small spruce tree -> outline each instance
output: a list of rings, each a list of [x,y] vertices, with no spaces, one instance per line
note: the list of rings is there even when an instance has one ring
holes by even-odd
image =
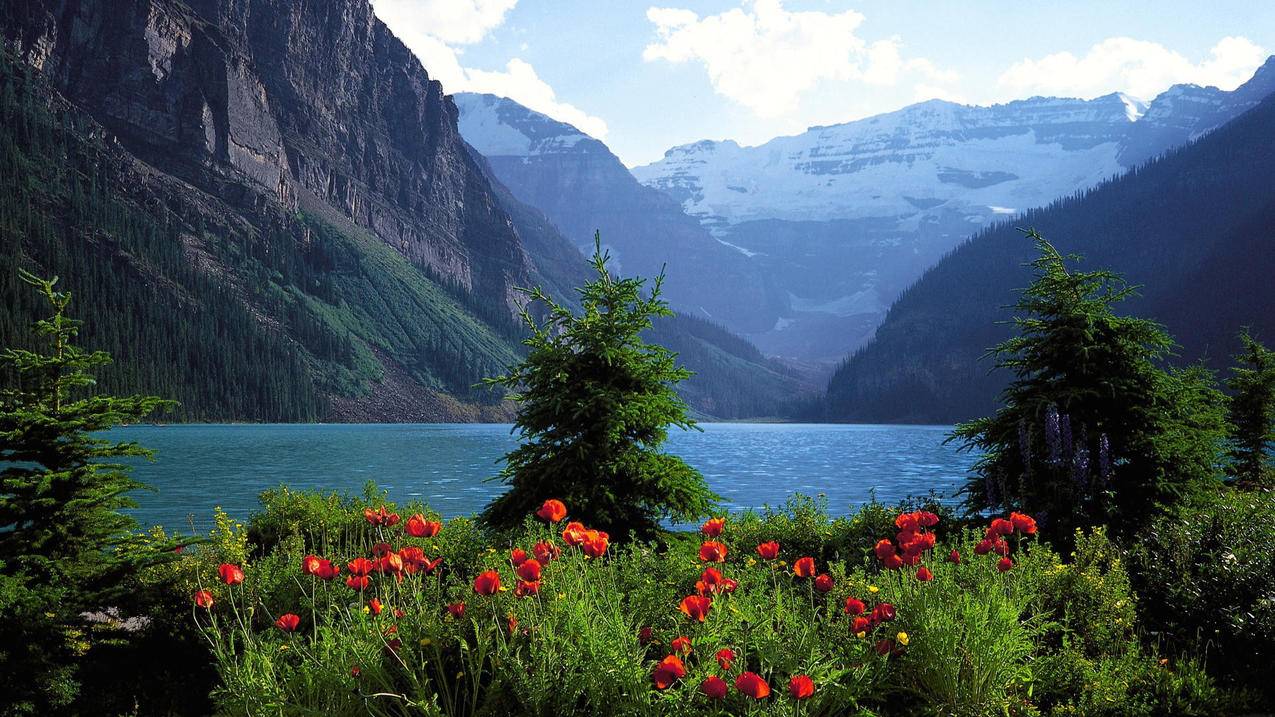
[[[145,565],[169,559],[172,545],[155,545],[147,549],[117,549],[131,539],[135,521],[118,511],[135,504],[125,494],[143,486],[130,478],[127,467],[114,461],[126,457],[148,457],[151,453],[134,443],[111,441],[93,434],[120,424],[139,421],[172,403],[148,396],[120,397],[93,395],[91,370],[111,361],[107,353],[86,351],[74,343],[80,324],[66,315],[71,294],[54,290],[55,283],[21,271],[22,280],[36,288],[52,307],[52,316],[33,324],[38,339],[48,343],[45,351],[10,348],[0,353],[0,364],[7,384],[0,393],[0,694],[13,701],[15,713],[42,713],[62,708],[76,698],[75,664],[92,648],[82,614],[108,607],[119,597],[128,577]]]
[[[1003,406],[994,415],[958,425],[952,438],[983,453],[963,491],[970,510],[1019,510],[1036,514],[1046,531],[1065,542],[1076,526],[1107,524],[1118,534],[1137,529],[1151,512],[1216,483],[1225,434],[1224,396],[1214,387],[1212,376],[1199,366],[1177,371],[1162,366],[1174,343],[1163,327],[1147,319],[1118,315],[1113,307],[1135,291],[1110,271],[1074,272],[1066,264],[1076,258],[1064,256],[1034,230],[1026,233],[1041,253],[1032,264],[1036,277],[1015,305],[1017,334],[990,351],[997,367],[1010,370],[1014,376],[1002,395]]]
[[[663,276],[656,277],[649,296],[644,295],[644,279],[613,277],[607,270],[608,258],[596,236],[592,266],[597,276],[579,289],[581,314],[555,302],[538,288],[529,291],[530,301],[521,316],[529,331],[527,358],[504,375],[487,381],[512,390],[519,406],[515,424],[523,442],[503,458],[506,464],[499,479],[511,486],[509,491],[492,501],[481,515],[484,522],[500,530],[517,526],[549,497],[565,501],[572,518],[622,537],[631,532],[646,538],[658,530],[660,519],[695,520],[709,513],[717,499],[699,473],[679,458],[659,451],[670,426],[691,430],[695,425],[673,387],[692,374],[676,364],[676,356],[664,348],[644,342],[639,334],[651,326],[652,318],[672,314],[660,295]],[[530,306],[537,304],[545,306],[544,321],[534,318]]]
[[[1244,349],[1235,358],[1237,365],[1231,369],[1231,375],[1225,383],[1233,393],[1230,403],[1231,445],[1229,454],[1234,475],[1243,486],[1271,486],[1275,481],[1275,469],[1272,465],[1271,447],[1275,442],[1275,353],[1253,338],[1247,331],[1239,335]]]

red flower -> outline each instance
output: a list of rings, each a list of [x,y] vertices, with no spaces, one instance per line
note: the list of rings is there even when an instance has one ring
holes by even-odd
[[[992,521],[988,530],[991,533],[1006,536],[1014,533],[1014,525],[1008,520],[1001,518],[997,518]]]
[[[878,654],[884,656],[889,654],[893,650],[894,646],[890,639],[882,639],[876,643],[875,649]]]
[[[803,578],[812,577],[816,571],[816,567],[814,559],[810,557],[801,557],[794,562],[792,570],[793,575]]]
[[[218,573],[222,582],[228,585],[237,585],[243,583],[244,579],[244,574],[241,568],[235,564],[224,563],[218,566]]]
[[[814,582],[814,588],[821,593],[828,593],[834,588],[834,582],[830,575],[825,573],[817,576]]]
[[[210,609],[214,603],[214,596],[209,590],[200,590],[194,593],[193,598],[194,604],[199,607],[205,609]]]
[[[516,597],[522,598],[538,594],[540,590],[540,581],[531,581],[519,580],[515,588],[514,593]]]
[[[574,521],[568,523],[562,534],[563,541],[570,546],[577,546],[584,542],[588,531],[582,523]]]
[[[393,612],[394,617],[398,619],[404,618],[406,614],[403,610],[396,608]]]
[[[593,530],[589,530],[586,534],[585,538],[581,545],[582,550],[586,556],[594,558],[601,557],[607,552],[609,537],[608,533],[601,531]]]
[[[437,535],[441,530],[442,524],[438,521],[434,521],[426,520],[424,516],[420,514],[415,514],[408,518],[405,524],[405,532],[412,537],[423,538],[431,538]]]
[[[746,671],[739,675],[735,682],[736,689],[742,693],[752,698],[760,700],[769,696],[771,692],[769,684],[759,675],[750,671]]]
[[[671,648],[676,652],[680,652],[684,654],[690,654],[692,651],[692,643],[690,638],[686,636],[679,636],[670,643]]]
[[[992,544],[992,550],[998,554],[1003,556],[1007,556],[1010,550],[1008,542],[1003,538],[997,537]]]
[[[885,622],[893,620],[896,615],[895,607],[889,603],[880,603],[873,609],[872,617],[875,622]]]
[[[926,511],[922,511],[917,513],[919,524],[923,527],[932,527],[939,522],[939,517],[934,513]]]
[[[976,555],[984,555],[992,551],[993,543],[991,539],[985,538],[975,546],[974,551]]]
[[[392,546],[388,543],[384,542],[380,542],[373,545],[371,549],[372,554],[381,557],[393,551]]]
[[[686,676],[686,669],[681,659],[673,654],[669,654],[656,667],[652,675],[653,682],[656,688],[662,690],[668,688],[674,682]]]
[[[921,566],[916,573],[916,580],[923,582],[928,582],[933,580],[933,574],[927,567]]]
[[[738,587],[738,582],[730,578],[723,578],[721,585],[717,588],[719,593],[733,593]]]
[[[702,595],[716,593],[723,584],[725,580],[721,572],[714,567],[708,567],[703,571],[699,580],[696,584],[697,592]]]
[[[1012,512],[1009,519],[1014,528],[1025,535],[1034,535],[1037,531],[1037,525],[1034,518],[1025,514],[1016,512]]]
[[[541,564],[538,560],[532,559],[527,559],[519,565],[515,572],[523,580],[529,582],[538,582],[540,579],[542,568]]]
[[[717,662],[722,670],[730,670],[731,667],[736,656],[733,650],[729,648],[721,648],[715,655]]]
[[[688,618],[700,622],[704,622],[711,606],[712,601],[711,598],[695,595],[691,595],[684,598],[679,605],[679,610],[685,614]]]
[[[959,551],[956,549],[952,549],[947,558],[947,561],[954,564],[959,564],[961,561],[961,557]]]
[[[715,562],[720,563],[725,561],[728,551],[726,546],[719,542],[710,540],[702,543],[699,552],[699,560],[707,562]]]
[[[369,610],[372,615],[380,615],[383,609],[383,605],[379,599],[375,597],[368,601],[368,606]]]
[[[872,621],[867,617],[859,616],[852,619],[851,632],[856,635],[860,633],[866,633],[872,626]]]
[[[883,566],[887,569],[891,570],[901,568],[904,564],[904,560],[897,555],[888,555],[883,561]]]
[[[351,667],[350,673],[352,677],[357,678],[361,676],[361,668],[356,665]]]
[[[357,590],[365,590],[370,584],[370,578],[365,575],[349,575],[345,582],[351,588]]]
[[[997,570],[1002,573],[1009,571],[1014,565],[1013,561],[1007,557],[1002,557],[997,564]]]
[[[762,559],[771,560],[777,558],[780,550],[780,544],[775,541],[769,541],[759,544],[756,548],[756,552]]]
[[[513,613],[509,613],[506,617],[507,628],[509,635],[513,635],[517,629],[518,621],[516,617]]]
[[[528,559],[528,553],[520,548],[515,548],[511,551],[510,558],[510,562],[512,566],[516,568]]]
[[[552,543],[547,541],[541,541],[536,543],[533,549],[534,556],[544,565],[555,559],[561,555],[561,549]]]
[[[303,574],[312,575],[317,575],[319,568],[322,563],[322,559],[315,555],[307,555],[302,560],[302,568]]]
[[[340,571],[339,565],[333,564],[329,559],[322,559],[314,575],[324,581],[329,581],[337,577]]]
[[[275,626],[279,629],[285,632],[294,632],[298,627],[300,623],[300,618],[297,614],[287,613],[280,616],[275,622]]]
[[[365,557],[358,557],[348,563],[347,568],[353,576],[366,576],[370,574],[376,566],[373,561]]]
[[[917,531],[920,527],[920,518],[918,513],[903,513],[896,517],[895,524],[897,528],[904,530]]]
[[[866,609],[866,605],[860,600],[854,597],[847,597],[844,609],[845,614],[852,616],[862,615]]]
[[[709,518],[701,527],[701,533],[705,536],[712,538],[719,537],[723,531],[725,523],[725,518]]]
[[[555,499],[547,499],[536,512],[536,515],[543,520],[550,523],[557,523],[563,520],[567,514],[567,509],[565,505],[562,501]]]
[[[638,640],[640,645],[648,645],[653,639],[653,627],[645,626],[638,630]]]
[[[388,572],[396,574],[401,573],[404,568],[404,562],[401,556],[396,553],[389,553],[376,561],[376,571],[382,573]]]
[[[808,676],[803,674],[795,676],[789,681],[789,692],[792,697],[799,700],[806,699],[812,696],[814,691],[814,684],[812,679]]]
[[[454,618],[459,619],[463,618],[465,611],[465,602],[456,602],[447,605],[446,608],[449,614]]]
[[[877,558],[882,561],[885,561],[889,558],[895,556],[896,552],[896,548],[890,540],[886,539],[880,539],[874,547],[874,551]]]
[[[370,525],[391,527],[397,524],[400,520],[400,516],[395,513],[388,513],[383,505],[376,512],[366,507],[364,514],[365,519]]]
[[[721,700],[725,698],[728,692],[728,686],[726,682],[716,675],[711,675],[702,682],[699,688],[701,692],[711,700]]]
[[[500,587],[500,576],[497,570],[489,570],[482,573],[475,578],[473,584],[474,591],[479,595],[490,596],[496,594]]]

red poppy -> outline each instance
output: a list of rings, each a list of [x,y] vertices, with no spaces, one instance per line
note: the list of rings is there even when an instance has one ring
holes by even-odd
[[[690,654],[692,651],[692,643],[690,638],[686,636],[679,636],[670,643],[671,648],[676,652],[679,652],[683,654]]]
[[[454,618],[458,619],[463,618],[465,611],[465,602],[456,602],[447,605],[446,608],[449,614]]]
[[[873,548],[876,556],[879,560],[884,561],[896,554],[896,548],[890,540],[886,539],[880,539]]]
[[[939,517],[934,513],[926,511],[921,511],[917,513],[919,524],[923,527],[932,527],[939,522]]]
[[[427,574],[432,573],[443,561],[443,557],[441,556],[432,560],[427,560],[422,563],[420,567]]]
[[[898,555],[888,555],[883,561],[883,566],[887,569],[893,570],[900,568],[904,565],[904,560]]]
[[[638,630],[638,640],[640,645],[648,645],[654,638],[653,627],[645,626]]]
[[[368,507],[364,511],[364,516],[366,521],[373,526],[382,526],[391,527],[397,524],[400,520],[400,516],[396,513],[388,513],[383,505],[378,510],[374,511]]]
[[[515,596],[521,598],[539,594],[540,588],[540,581],[534,581],[519,580],[514,591]]]
[[[860,600],[854,597],[847,597],[844,609],[845,614],[852,616],[862,615],[866,609],[866,605]]]
[[[828,593],[834,588],[834,582],[830,575],[825,573],[817,576],[814,582],[814,588],[821,593]]]
[[[528,559],[528,553],[520,548],[515,548],[511,551],[510,558],[510,562],[512,566],[516,568]]]
[[[404,618],[406,614],[403,610],[396,608],[393,612],[394,617],[398,619]]]
[[[352,677],[356,678],[360,677],[361,673],[361,668],[356,665],[351,667],[350,673]]]
[[[882,639],[876,643],[875,647],[877,654],[884,656],[890,654],[894,647],[893,643],[888,639]]]
[[[194,593],[193,598],[194,604],[199,607],[205,609],[210,609],[214,603],[214,596],[209,590],[200,590]]]
[[[724,577],[718,569],[711,567],[707,567],[702,573],[699,580],[696,584],[697,591],[702,595],[716,593],[724,581]]]
[[[397,553],[389,553],[376,561],[376,568],[377,572],[384,573],[388,572],[395,574],[401,573],[404,568],[404,562],[401,556]]]
[[[515,615],[509,612],[506,617],[507,630],[510,636],[514,635],[518,625],[518,621]]]
[[[475,578],[473,584],[473,589],[477,594],[487,596],[493,595],[499,591],[500,585],[500,576],[498,571],[493,570],[489,570],[482,573]]]
[[[542,569],[541,563],[535,559],[527,559],[521,563],[515,571],[519,578],[528,582],[539,582]]]
[[[697,595],[691,595],[684,598],[679,605],[679,610],[685,614],[688,618],[700,622],[704,622],[711,606],[712,601],[711,598]]]
[[[656,688],[662,690],[667,688],[686,675],[686,669],[681,659],[673,654],[669,654],[656,667],[652,674],[652,678]]]
[[[725,518],[709,518],[701,527],[701,533],[705,536],[712,538],[719,537],[723,531],[725,523]]]
[[[1010,547],[1008,543],[1004,538],[998,537],[992,542],[992,550],[998,554],[1006,557],[1010,551]]]
[[[280,616],[275,622],[275,626],[279,629],[285,632],[294,632],[298,627],[300,623],[300,618],[297,614],[287,613]]]
[[[975,546],[974,551],[976,555],[985,555],[992,551],[993,545],[993,541],[988,538],[984,538]]]
[[[1002,557],[997,564],[997,570],[1002,573],[1006,572],[1013,568],[1014,563],[1009,557]]]
[[[379,599],[375,597],[368,601],[368,606],[369,610],[372,615],[380,615],[383,609],[383,605]]]
[[[589,530],[586,534],[585,538],[581,545],[582,550],[586,556],[593,558],[597,558],[606,554],[608,546],[609,536],[606,532],[594,530]]]
[[[718,588],[718,593],[733,593],[738,587],[738,583],[736,580],[729,578],[724,578],[721,584]]]
[[[868,631],[872,626],[872,621],[867,617],[859,616],[852,619],[851,632],[857,635]]]
[[[932,581],[934,576],[931,571],[925,566],[921,566],[917,571],[915,576],[918,581],[925,582]]]
[[[436,536],[441,530],[442,525],[441,522],[428,520],[421,514],[415,514],[407,519],[404,530],[409,536],[420,538],[430,538]]]
[[[806,674],[794,676],[789,683],[789,693],[795,699],[801,700],[806,699],[812,696],[814,691],[814,684],[812,679]]]
[[[539,541],[533,547],[533,554],[543,565],[548,563],[561,555],[561,549],[553,543],[546,541]]]
[[[339,565],[334,564],[328,559],[322,559],[315,571],[314,575],[324,581],[329,581],[337,577],[340,571]]]
[[[699,688],[701,692],[711,700],[722,700],[727,696],[728,690],[728,686],[726,682],[716,675],[711,675],[702,682]]]
[[[562,534],[563,541],[570,546],[577,546],[584,542],[588,531],[582,523],[574,521],[567,524]]]
[[[735,685],[736,689],[742,693],[752,698],[760,700],[769,696],[771,692],[771,688],[764,678],[757,674],[749,671],[745,671],[736,678]]]
[[[736,656],[735,652],[729,648],[721,648],[715,655],[717,662],[722,670],[729,670],[731,667]]]
[[[879,603],[874,609],[872,615],[875,622],[884,622],[894,620],[896,613],[894,606],[889,603]]]
[[[243,583],[244,579],[244,574],[241,568],[235,564],[224,563],[218,566],[218,573],[222,582],[228,585],[237,585]]]
[[[959,551],[956,549],[952,549],[947,557],[947,561],[954,564],[959,564],[961,561],[961,557]]]
[[[1034,535],[1037,531],[1037,525],[1034,518],[1025,514],[1016,512],[1012,512],[1009,519],[1014,528],[1025,535]]]
[[[315,555],[308,555],[302,558],[302,570],[304,574],[311,575],[317,575],[319,568],[323,562],[322,559]]]
[[[812,577],[816,571],[816,567],[814,559],[810,557],[801,557],[796,560],[793,565],[792,570],[793,575],[803,578]]]
[[[567,514],[567,509],[565,505],[562,501],[555,499],[547,499],[536,512],[536,515],[543,520],[550,523],[557,523],[563,520]]]
[[[359,556],[347,564],[347,568],[353,576],[365,576],[370,574],[376,566],[374,562],[368,558]]]
[[[769,541],[759,544],[756,548],[756,552],[762,559],[771,560],[777,558],[780,550],[780,544],[775,541]]]
[[[361,591],[367,588],[370,584],[370,578],[365,575],[349,575],[345,582],[350,588]]]
[[[393,551],[391,544],[384,542],[380,542],[373,545],[371,549],[372,554],[376,556],[381,557]]]
[[[1008,520],[1001,518],[995,518],[991,523],[988,529],[990,533],[1005,536],[1012,534],[1014,531],[1014,525]]]
[[[728,551],[726,546],[722,543],[710,540],[702,543],[699,552],[699,560],[707,562],[715,562],[720,563],[725,561]]]

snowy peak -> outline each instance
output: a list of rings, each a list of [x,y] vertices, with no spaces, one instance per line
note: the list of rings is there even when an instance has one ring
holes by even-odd
[[[508,99],[489,94],[459,93],[452,96],[460,114],[459,125],[461,134],[468,143],[485,156],[532,156],[582,151],[581,142],[599,143],[570,124],[560,122]]]

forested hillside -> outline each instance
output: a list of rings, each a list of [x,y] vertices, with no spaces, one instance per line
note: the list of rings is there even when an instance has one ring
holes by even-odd
[[[1245,325],[1266,342],[1275,338],[1275,131],[1275,98],[1269,97],[1257,107],[1196,142],[1096,188],[1059,201],[974,236],[933,267],[894,304],[872,343],[850,357],[830,381],[824,417],[844,421],[950,422],[990,413],[1007,378],[979,357],[1010,334],[1008,305],[1028,282],[1032,246],[1016,227],[1034,227],[1063,251],[1085,256],[1084,267],[1111,268],[1141,287],[1140,297],[1122,305],[1123,310],[1161,320],[1181,344],[1176,362],[1203,361],[1217,369],[1239,348],[1235,335]]]

